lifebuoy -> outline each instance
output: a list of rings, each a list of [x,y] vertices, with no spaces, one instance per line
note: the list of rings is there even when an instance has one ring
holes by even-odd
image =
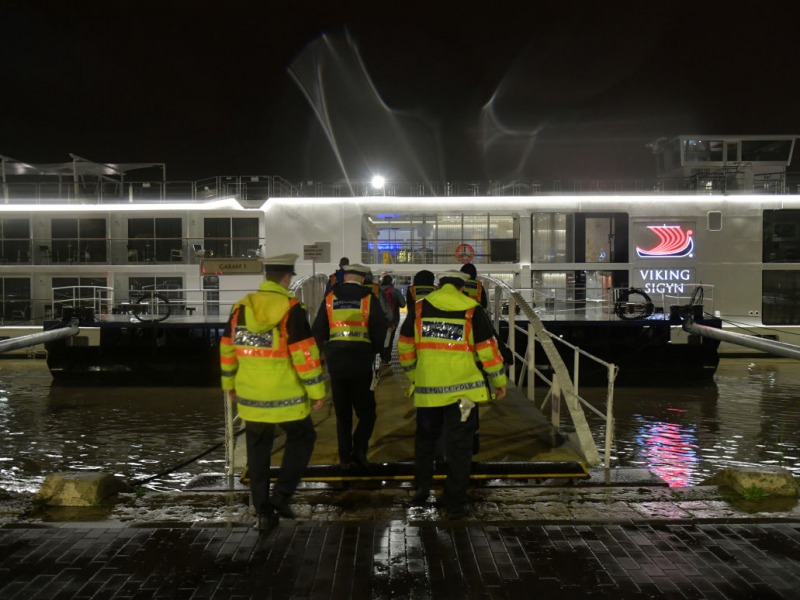
[[[474,259],[475,253],[474,249],[471,245],[467,244],[461,244],[456,248],[455,253],[456,260],[461,263],[469,263]]]

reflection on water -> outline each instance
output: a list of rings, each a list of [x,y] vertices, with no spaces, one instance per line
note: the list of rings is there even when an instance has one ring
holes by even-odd
[[[222,440],[224,435],[221,394],[219,390],[204,388],[173,389],[169,388],[75,388],[51,387],[51,379],[44,360],[0,360],[0,487],[11,490],[37,491],[46,474],[59,471],[104,470],[128,480],[147,478],[198,454]],[[208,471],[221,471],[225,462],[222,451],[208,455],[202,462],[147,485],[151,489],[176,489],[188,482],[193,475]]]
[[[198,455],[223,440],[224,430],[221,391],[207,388],[53,388],[45,361],[2,359],[0,369],[0,489],[36,492],[47,474],[58,471],[99,470],[109,471],[127,480],[140,480],[155,475]],[[617,388],[615,395],[615,439],[612,466],[647,467],[674,486],[696,485],[720,469],[731,466],[777,465],[800,475],[800,403],[800,362],[783,359],[724,359],[719,369],[714,387],[681,389]],[[199,473],[223,471],[224,456],[221,448],[198,461],[145,485],[154,490],[178,490]],[[602,426],[591,413],[588,417],[601,452],[605,436]],[[582,390],[585,397],[601,399],[601,390]]]
[[[615,389],[616,442],[614,466],[647,467],[674,486],[696,485],[725,467],[768,465],[783,467],[800,477],[800,434],[800,404],[796,401],[800,395],[800,362],[787,359],[723,359],[715,376],[715,385],[699,388],[639,389]]]
[[[668,422],[654,421],[648,423],[642,416],[637,417],[640,424],[639,435],[635,437],[635,442],[639,447],[644,465],[649,465],[653,472],[674,487],[683,487],[691,484],[691,476],[698,461],[697,453],[698,447],[695,427]]]

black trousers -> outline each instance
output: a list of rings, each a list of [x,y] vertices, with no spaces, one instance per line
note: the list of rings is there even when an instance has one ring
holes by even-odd
[[[286,434],[286,439],[282,463],[278,477],[273,487],[273,495],[289,498],[293,495],[310,460],[317,434],[310,416],[304,419],[277,424],[247,421],[245,428],[248,470],[253,505],[257,514],[266,514],[270,512],[267,502],[269,497],[271,456],[276,426],[280,426]]]
[[[366,455],[376,420],[376,405],[374,393],[369,389],[373,375],[352,377],[337,377],[331,374],[331,388],[336,417],[337,435],[340,463],[349,463],[355,450]],[[354,411],[357,419],[355,430],[353,426],[353,415]]]
[[[473,444],[477,421],[473,414],[465,422],[461,422],[461,412],[457,402],[443,407],[417,408],[415,442],[415,481],[417,489],[431,489],[433,483],[434,463],[437,452],[437,440],[444,434],[444,447],[447,458],[447,476],[444,488],[444,493],[447,510],[457,509],[467,502],[467,492],[471,473]],[[472,409],[473,413],[479,410],[477,406]]]

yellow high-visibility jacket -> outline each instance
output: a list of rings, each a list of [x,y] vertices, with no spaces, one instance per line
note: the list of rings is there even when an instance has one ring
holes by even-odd
[[[223,390],[235,390],[237,398],[237,409],[240,417],[246,421],[277,423],[303,419],[310,414],[311,402],[325,397],[325,388],[319,351],[311,332],[305,308],[288,290],[271,281],[264,281],[257,292],[249,294],[234,305],[226,331],[221,341],[220,352]]]
[[[503,362],[494,337],[490,321],[480,305],[449,283],[442,287],[415,304],[414,313],[410,312],[402,327],[398,343],[399,362],[414,386],[414,404],[418,407],[435,407],[453,404],[463,397],[478,403],[491,400],[483,372],[495,387],[504,387],[507,383]]]

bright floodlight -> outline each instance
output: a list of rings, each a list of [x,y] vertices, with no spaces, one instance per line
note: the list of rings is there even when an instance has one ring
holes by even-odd
[[[371,182],[372,187],[379,190],[383,189],[385,184],[385,178],[380,175],[373,175]]]

